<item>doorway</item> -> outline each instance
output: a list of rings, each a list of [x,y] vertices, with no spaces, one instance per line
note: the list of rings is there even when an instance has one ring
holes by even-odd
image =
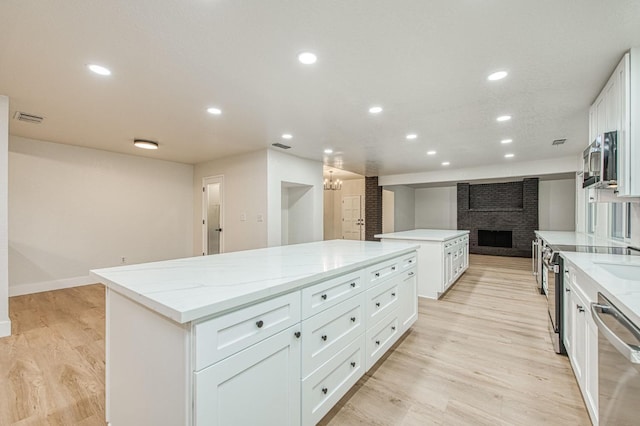
[[[203,210],[203,255],[209,255],[218,254],[224,252],[223,223],[223,176],[203,177],[203,198],[202,202]]]
[[[350,240],[364,240],[363,196],[358,195],[342,196],[342,238]]]

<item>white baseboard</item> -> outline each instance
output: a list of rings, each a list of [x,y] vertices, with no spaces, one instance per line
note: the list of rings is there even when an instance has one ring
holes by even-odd
[[[88,274],[87,276],[84,276],[55,280],[24,284],[20,285],[9,286],[9,297],[17,296],[61,289],[87,285],[96,283],[94,279],[93,281]]]
[[[10,336],[11,334],[11,321],[9,320],[3,320],[5,321],[0,321],[0,338],[3,337]]]

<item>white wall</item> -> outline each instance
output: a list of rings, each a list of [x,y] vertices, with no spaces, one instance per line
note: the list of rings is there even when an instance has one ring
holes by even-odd
[[[295,244],[314,241],[314,235],[313,228],[307,226],[307,218],[313,215],[315,210],[313,195],[313,187],[308,185],[293,185],[289,183],[282,183],[281,194],[281,245]]]
[[[9,146],[9,271],[10,294],[14,295],[89,283],[88,274],[90,269],[120,265],[122,256],[126,258],[126,263],[137,263],[190,256],[192,246],[193,194],[192,189],[193,167],[188,165],[67,145],[46,142],[11,136]]]
[[[222,209],[224,220],[224,226],[221,236],[225,252],[229,252],[266,247],[267,243],[267,154],[265,150],[224,158],[198,164],[194,167],[193,186],[194,207],[193,216],[193,255],[202,254],[203,249],[202,214],[202,186],[204,177],[223,175],[224,179]],[[278,209],[281,202],[278,198]]]
[[[363,203],[362,208],[362,215],[364,219],[365,203],[365,179],[352,179],[343,181],[341,190],[330,190],[324,191],[324,240],[338,239],[342,239],[342,196],[362,196]]]
[[[415,228],[434,229],[457,229],[457,186],[448,186],[429,188],[420,188],[415,190]]]
[[[575,179],[562,179],[560,180],[544,180],[539,182],[539,230],[566,231],[575,231],[576,215],[575,207],[576,189],[576,184]]]
[[[385,187],[384,189],[394,192],[394,231],[396,232],[415,229],[415,190],[410,187],[399,185],[400,186]]]
[[[382,226],[382,233],[390,233],[394,232],[395,225],[394,214],[395,202],[394,197],[394,193],[391,191],[383,189],[382,196],[383,209]]]
[[[11,326],[8,313],[8,298],[9,288],[8,265],[8,131],[9,109],[9,99],[5,96],[0,96],[0,337],[11,335]]]
[[[282,184],[310,186],[309,192],[310,204],[305,208],[308,212],[303,224],[307,229],[304,237],[299,235],[294,240],[298,242],[318,241],[323,239],[323,189],[322,162],[300,158],[269,149],[266,153],[267,157],[267,224],[267,246],[278,246],[282,244]],[[291,229],[299,226],[291,221],[293,220],[301,221],[298,215],[290,216],[288,222]]]

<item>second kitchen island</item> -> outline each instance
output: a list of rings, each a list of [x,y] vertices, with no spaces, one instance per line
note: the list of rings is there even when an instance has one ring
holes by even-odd
[[[106,286],[106,421],[111,426],[136,425],[314,425],[364,375],[417,319],[417,295],[416,246],[411,244],[334,240],[95,270],[91,274]]]

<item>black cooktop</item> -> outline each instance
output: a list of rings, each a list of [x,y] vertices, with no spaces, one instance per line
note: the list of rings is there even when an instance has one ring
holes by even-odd
[[[640,255],[640,251],[631,249],[626,247],[595,246],[579,245],[551,245],[552,250],[557,251],[575,252],[594,253],[610,254],[623,255]]]

